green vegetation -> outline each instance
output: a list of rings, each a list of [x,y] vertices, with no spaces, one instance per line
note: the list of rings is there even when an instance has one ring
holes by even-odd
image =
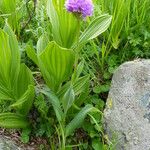
[[[103,124],[103,112],[109,89],[112,75],[116,68],[123,62],[140,58],[150,58],[150,27],[149,23],[150,17],[150,0],[93,0],[94,6],[94,11],[93,16],[82,19],[80,14],[69,13],[64,6],[65,0],[60,1],[54,0],[29,0],[25,1],[17,0],[1,0],[0,3],[0,95],[0,127],[5,128],[11,128],[22,131],[21,141],[25,143],[29,143],[31,137],[43,138],[47,141],[47,145],[39,145],[39,149],[65,150],[71,150],[75,149],[86,150],[115,150],[115,139],[110,141],[104,131]]]

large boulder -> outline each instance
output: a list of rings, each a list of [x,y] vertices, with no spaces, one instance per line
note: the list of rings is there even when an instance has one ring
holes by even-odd
[[[105,127],[106,133],[111,141],[114,141],[115,150],[150,150],[150,60],[137,60],[135,61],[127,62],[120,66],[116,71],[113,76],[111,88],[109,94],[107,101],[107,105],[104,113]]]

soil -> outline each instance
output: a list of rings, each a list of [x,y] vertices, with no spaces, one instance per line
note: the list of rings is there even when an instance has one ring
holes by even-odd
[[[0,128],[0,135],[6,138],[7,139],[12,141],[21,148],[25,150],[51,150],[48,147],[47,140],[43,138],[33,137],[35,138],[31,137],[30,139],[30,142],[26,144],[23,144],[21,141],[20,136],[20,132],[15,130],[11,130],[5,129]]]

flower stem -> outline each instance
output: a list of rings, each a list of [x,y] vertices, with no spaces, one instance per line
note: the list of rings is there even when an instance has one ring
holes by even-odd
[[[79,17],[77,18],[78,22],[77,35],[77,45],[75,50],[76,54],[75,63],[75,67],[77,67],[79,56],[79,43],[80,31],[81,27],[80,22],[80,18]]]

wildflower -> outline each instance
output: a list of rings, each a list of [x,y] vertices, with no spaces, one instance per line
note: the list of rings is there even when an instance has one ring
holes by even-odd
[[[92,16],[93,12],[93,6],[94,8],[92,1],[93,0],[66,0],[65,6],[68,11],[71,12],[79,14],[81,14],[83,18],[86,18],[88,16]]]

